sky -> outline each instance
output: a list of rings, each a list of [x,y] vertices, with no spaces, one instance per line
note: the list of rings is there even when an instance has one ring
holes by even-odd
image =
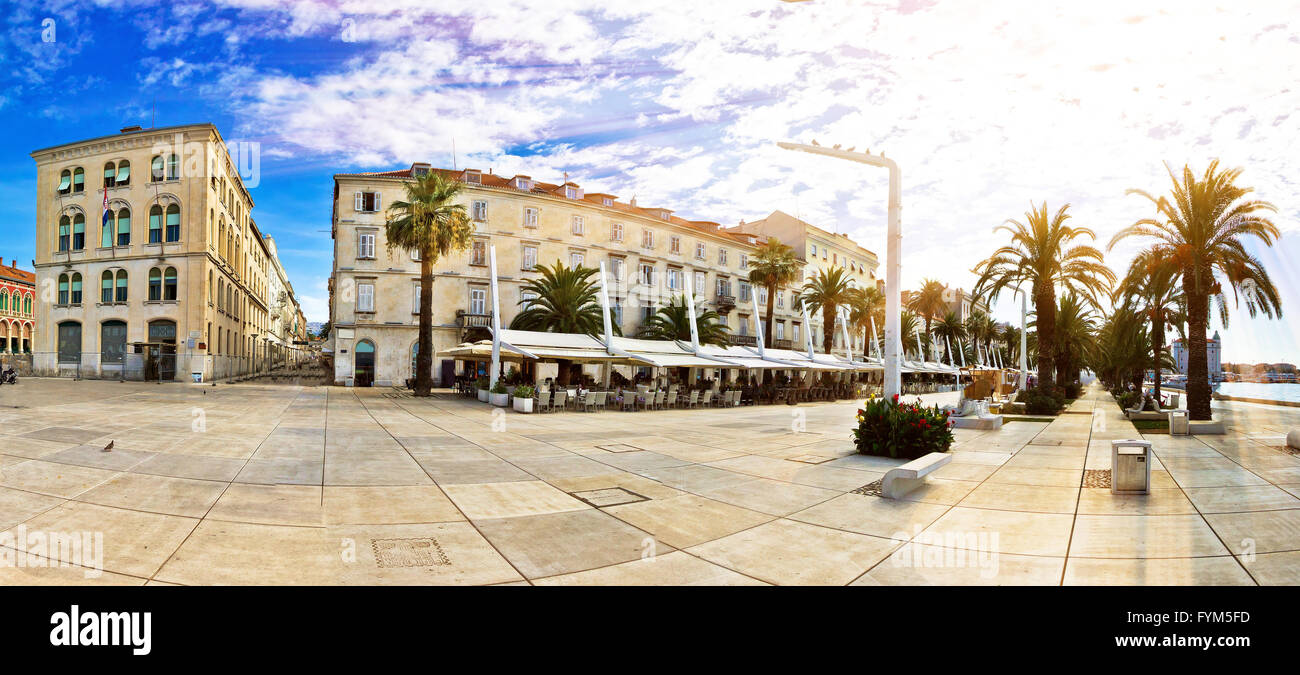
[[[221,0],[198,2],[0,0],[0,196],[8,207],[0,257],[31,263],[36,222],[34,149],[117,132],[120,127],[213,122],[230,142],[260,143],[260,176],[252,194],[258,226],[273,237],[309,321],[327,319],[332,173],[404,168],[417,161],[558,181],[564,174],[587,189],[674,209],[682,217],[733,224],[783,210],[831,231],[844,232],[880,256],[884,277],[887,177],[881,170],[776,148],[775,141],[818,142],[883,152],[902,166],[905,288],[930,277],[969,290],[976,280],[970,269],[1007,239],[993,229],[1037,203],[1070,204],[1074,224],[1093,229],[1103,249],[1116,231],[1153,211],[1127,188],[1168,192],[1167,165],[1201,170],[1213,159],[1245,170],[1240,180],[1279,208],[1273,220],[1285,234],[1271,249],[1250,242],[1283,293],[1284,319],[1269,321],[1235,313],[1223,334],[1225,361],[1300,361],[1300,213],[1298,133],[1300,129],[1300,2],[1091,2],[747,0],[673,1]],[[1122,271],[1142,242],[1129,240],[1107,252],[1106,264]],[[994,307],[999,320],[1019,322],[1019,301],[1004,295]]]

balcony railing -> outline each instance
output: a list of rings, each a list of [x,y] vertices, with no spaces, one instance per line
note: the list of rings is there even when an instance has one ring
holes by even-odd
[[[731,345],[757,347],[757,340],[756,336],[750,335],[744,335],[732,334],[729,340]]]
[[[773,341],[773,347],[777,349],[784,349],[788,350],[793,348],[793,341],[788,339],[777,339]]]
[[[492,322],[492,316],[491,312],[483,313],[475,313],[464,310],[457,310],[456,315],[456,321],[457,325],[460,329],[462,342],[466,339],[469,330],[475,328],[485,328],[490,330]]]
[[[736,300],[734,296],[720,293],[716,295],[715,301],[719,311],[724,312],[728,311],[736,306]]]

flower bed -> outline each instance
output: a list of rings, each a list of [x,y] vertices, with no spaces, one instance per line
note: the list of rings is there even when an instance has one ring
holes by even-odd
[[[855,444],[860,454],[912,459],[934,452],[947,452],[954,439],[948,414],[937,406],[925,407],[917,403],[900,402],[898,395],[888,399],[873,397],[867,400],[857,414],[858,426],[854,431]]]

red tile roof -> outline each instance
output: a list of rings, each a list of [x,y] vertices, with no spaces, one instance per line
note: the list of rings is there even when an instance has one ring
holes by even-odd
[[[16,261],[11,261],[10,265],[4,264],[4,259],[0,257],[0,279],[35,287],[35,277],[34,273],[19,269],[12,265],[16,265]]]

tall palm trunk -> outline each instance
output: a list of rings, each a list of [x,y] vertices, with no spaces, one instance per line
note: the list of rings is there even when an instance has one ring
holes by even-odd
[[[430,395],[432,387],[432,292],[433,276],[431,260],[435,258],[433,248],[425,246],[421,251],[420,303],[418,348],[414,389],[414,396],[426,397]]]
[[[834,339],[835,317],[836,306],[827,304],[823,306],[823,326],[824,330],[823,341],[824,350],[827,354],[831,354]]]
[[[1188,327],[1187,378],[1186,389],[1189,418],[1193,420],[1211,420],[1211,387],[1208,379],[1207,348],[1206,332],[1208,320],[1208,294],[1196,284],[1197,276],[1209,277],[1209,270],[1202,270],[1199,276],[1195,271],[1188,270],[1183,273],[1184,292],[1188,305]]]
[[[767,286],[766,316],[765,321],[764,340],[766,348],[772,348],[774,344],[773,330],[774,306],[776,287],[773,283]]]
[[[1151,339],[1152,338],[1154,359],[1153,363],[1154,385],[1154,395],[1156,400],[1159,400],[1161,396],[1161,361],[1163,354],[1164,330],[1164,322],[1162,317],[1157,316],[1152,318]]]
[[[1040,387],[1052,389],[1055,385],[1055,363],[1056,337],[1055,333],[1056,301],[1054,289],[1049,281],[1035,284],[1034,297],[1038,336],[1038,358],[1037,362]]]

